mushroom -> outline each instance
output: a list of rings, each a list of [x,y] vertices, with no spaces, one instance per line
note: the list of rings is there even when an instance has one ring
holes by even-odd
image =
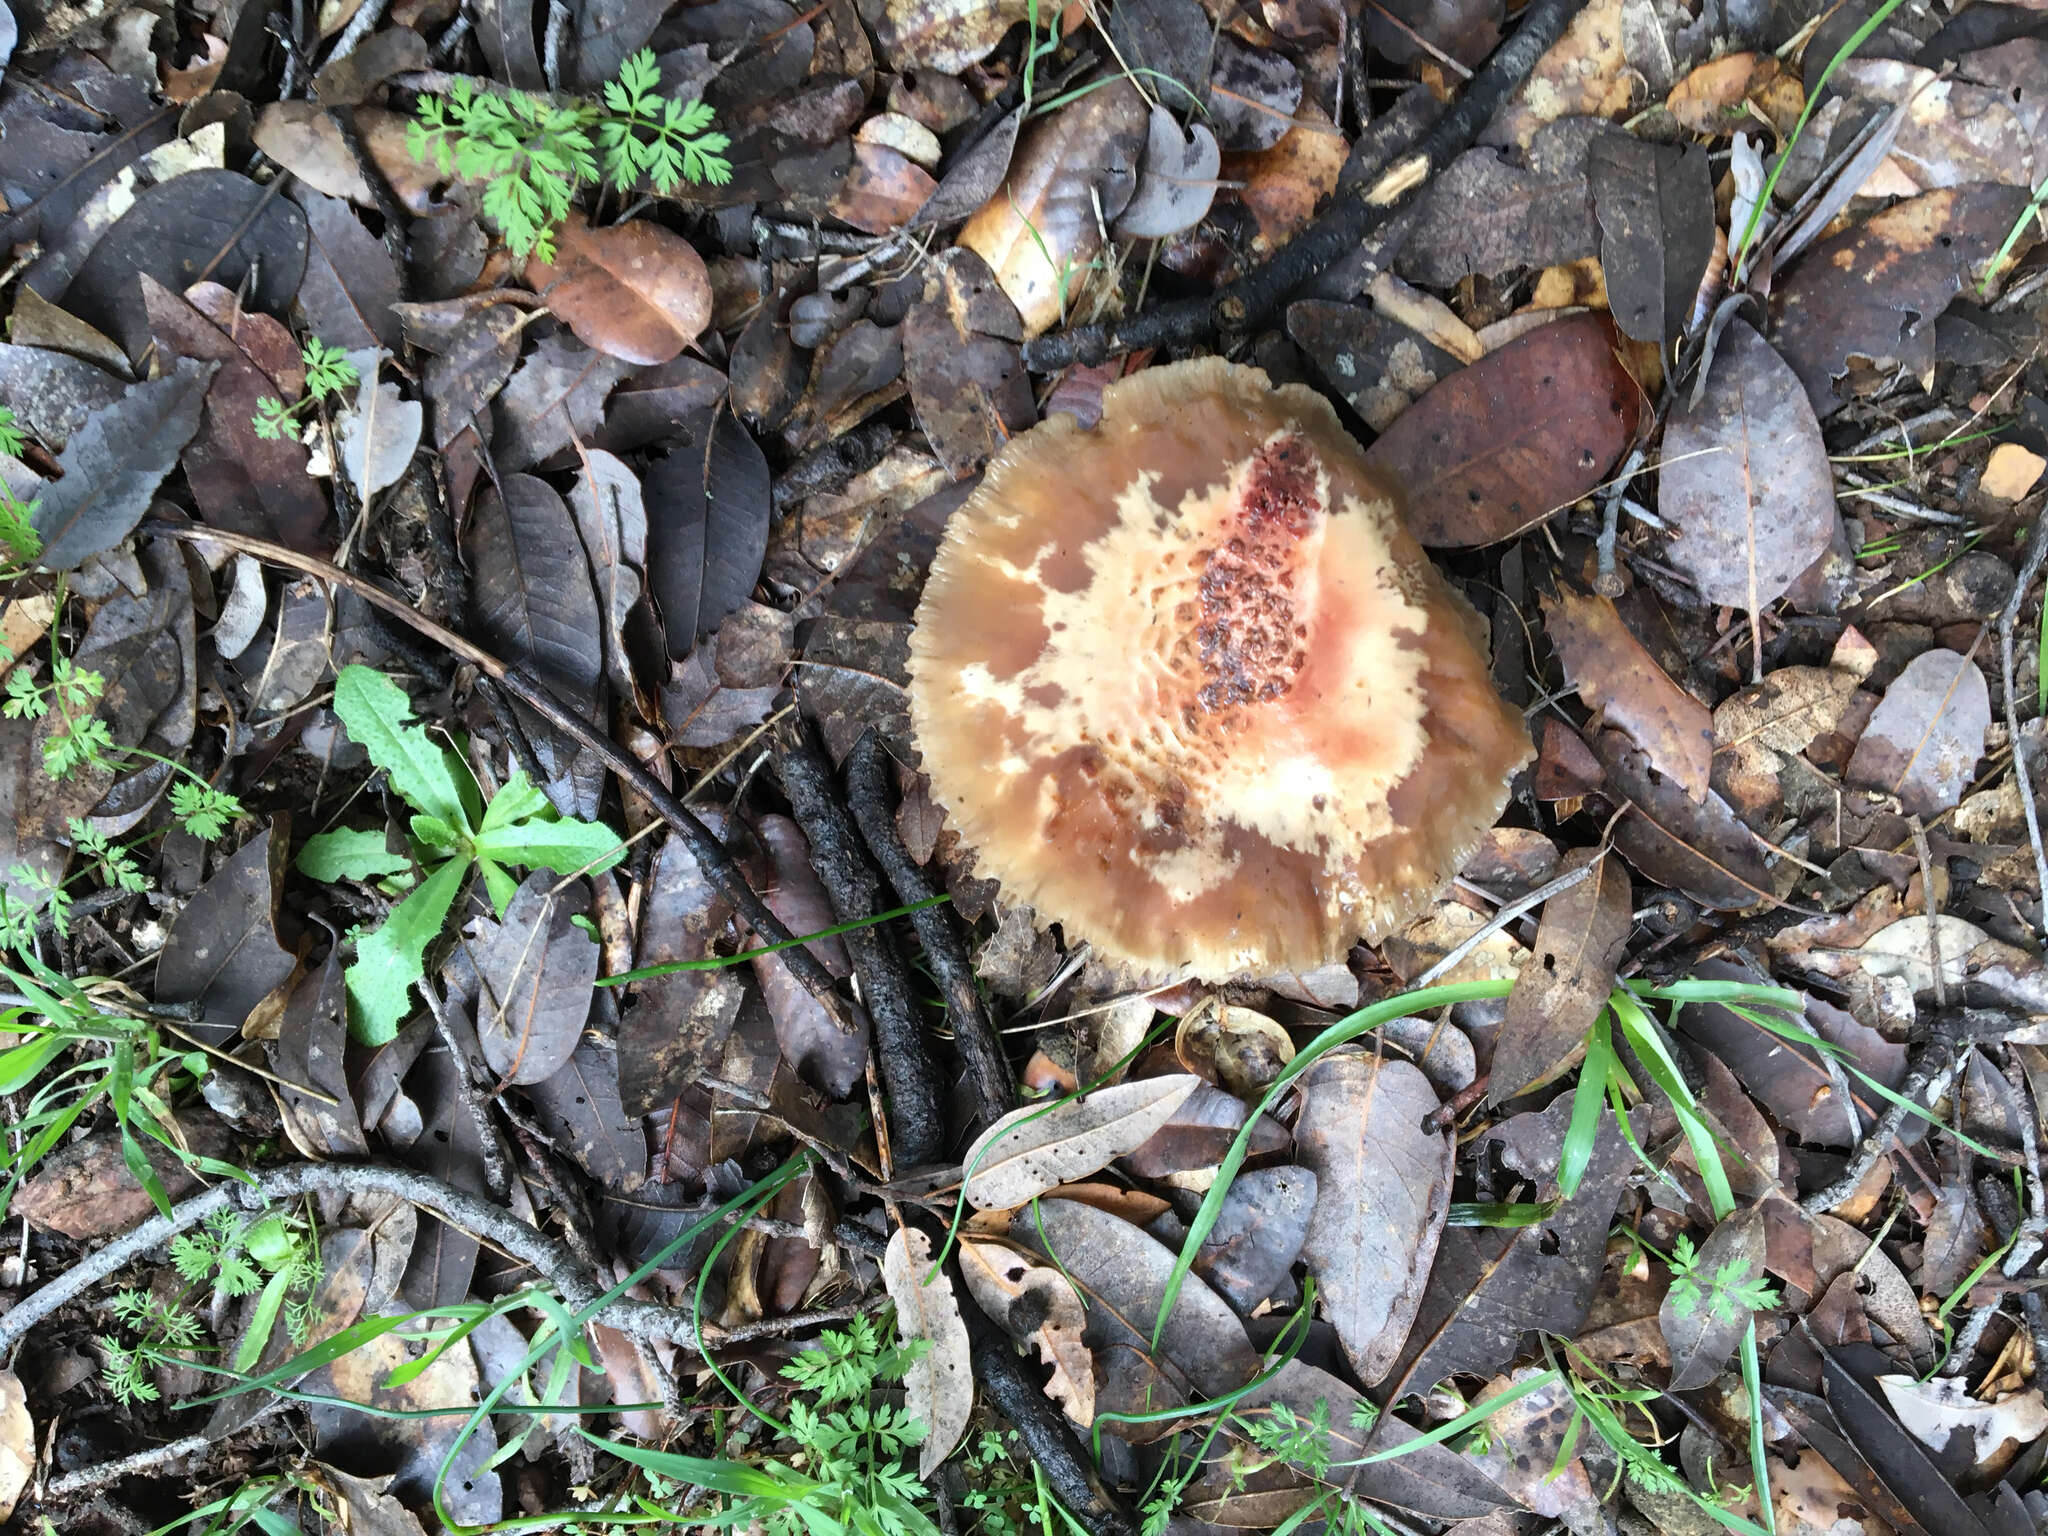
[[[1146,369],[1107,388],[1095,429],[1059,413],[1008,443],[951,521],[932,565],[910,644],[910,713],[933,796],[988,876],[1067,935],[1141,974],[1210,979],[1314,967],[1341,958],[1358,938],[1379,939],[1427,907],[1501,813],[1512,774],[1532,756],[1525,726],[1491,687],[1478,617],[1437,572],[1402,522],[1393,487],[1368,467],[1327,401],[1303,385],[1271,386],[1263,372],[1212,358]]]

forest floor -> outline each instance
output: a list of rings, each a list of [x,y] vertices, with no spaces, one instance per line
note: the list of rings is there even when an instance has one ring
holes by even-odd
[[[2048,697],[2048,8],[1882,0],[1192,0],[321,0],[321,4],[34,2],[0,15],[0,1215],[0,1521],[66,1535],[736,1528],[789,1536],[1603,1535],[2027,1536],[2048,1529],[2043,768]],[[1215,617],[1257,608],[1204,575],[1195,644],[1239,723],[1132,767],[1143,814],[1019,755],[1116,712],[1146,670],[1138,594],[1086,601],[1133,504],[1196,540],[1206,487],[1247,466],[1246,540],[1297,516],[1274,561],[1365,538],[1409,639],[1374,630],[1364,721],[1262,702],[1360,655],[1326,585],[1291,586],[1307,648],[1280,660]],[[1085,580],[998,556],[1025,513],[1091,551]],[[1302,440],[1335,479],[1285,478]],[[1222,878],[1235,915],[1189,916]]]

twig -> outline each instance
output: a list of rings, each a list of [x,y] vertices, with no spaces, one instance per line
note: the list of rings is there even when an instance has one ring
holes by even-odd
[[[488,1192],[501,1203],[509,1197],[511,1186],[510,1173],[489,1110],[487,1091],[471,1072],[471,1059],[432,983],[423,981],[417,988],[452,1059],[452,1067],[457,1079],[459,1093],[479,1139],[479,1152]]]
[[[1601,867],[1603,860],[1596,858],[1579,867],[1559,876],[1521,897],[1501,907],[1487,923],[1469,936],[1409,984],[1411,988],[1426,987],[1451,970],[1487,939],[1520,917],[1540,906],[1552,897],[1575,886]]]
[[[1533,0],[1513,37],[1496,49],[1459,98],[1418,142],[1368,187],[1338,201],[1278,251],[1273,259],[1229,284],[1212,297],[1161,306],[1128,322],[1079,328],[1040,337],[1024,348],[1027,365],[1044,373],[1075,363],[1093,364],[1139,347],[1184,345],[1215,334],[1242,335],[1252,330],[1298,289],[1358,245],[1421,193],[1478,135],[1584,4],[1586,0]]]
[[[839,435],[800,458],[774,480],[771,492],[771,504],[778,511],[805,497],[837,491],[853,477],[879,463],[896,440],[896,429],[881,422],[869,422]]]
[[[322,67],[330,67],[349,56],[370,34],[382,20],[389,7],[389,0],[365,0],[341,34]]]
[[[992,1123],[1015,1106],[1017,1091],[1011,1065],[983,999],[955,912],[933,905],[910,914],[935,976],[945,993],[954,1039],[983,1123]],[[898,833],[888,781],[889,757],[877,733],[869,731],[854,745],[845,762],[849,807],[868,847],[903,905],[928,902],[937,892],[921,866],[913,859]]]
[[[917,999],[904,963],[885,927],[869,925],[842,936],[861,984],[861,993],[874,1024],[874,1057],[889,1099],[888,1136],[897,1156],[906,1164],[930,1163],[943,1156],[946,1137],[942,1092],[918,1017]],[[868,858],[855,823],[837,791],[829,765],[802,733],[801,723],[791,722],[777,734],[773,764],[796,819],[810,844],[813,864],[841,923],[861,921],[887,909],[886,885]]]
[[[2018,1118],[2025,1169],[2028,1210],[2015,1227],[1999,1272],[2008,1279],[2016,1279],[2041,1250],[2044,1238],[2048,1238],[2048,1201],[2044,1201],[2040,1138],[2035,1114],[2021,1114]],[[1992,1302],[1976,1308],[1949,1351],[1942,1375],[1957,1376],[1966,1370],[1991,1319],[2014,1293],[2002,1290]],[[2029,1095],[2016,1063],[2011,1063],[2005,1071],[2022,1103]],[[2024,1308],[2030,1330],[2039,1345],[2041,1316],[2038,1304]],[[2037,1354],[2037,1377],[2048,1357]],[[2038,1303],[2038,1298],[2030,1291],[2026,1301]]]
[[[130,1477],[156,1472],[169,1463],[210,1450],[221,1442],[221,1436],[200,1434],[189,1436],[117,1459],[83,1467],[50,1481],[41,1490],[44,1498],[69,1498]],[[245,1429],[283,1406],[287,1400],[280,1397],[263,1406],[240,1427]]]
[[[5,1358],[46,1319],[106,1279],[219,1212],[236,1207],[252,1211],[310,1195],[386,1195],[402,1199],[505,1252],[546,1279],[573,1312],[591,1307],[608,1288],[580,1263],[566,1245],[489,1202],[425,1173],[379,1165],[306,1163],[255,1173],[254,1184],[223,1183],[174,1207],[169,1216],[156,1215],[81,1261],[0,1316],[0,1360]],[[636,1338],[666,1338],[692,1345],[697,1337],[687,1310],[619,1298],[594,1313],[592,1319]]]
[[[2026,553],[2014,587],[1998,621],[2004,713],[2019,782],[2020,796],[2037,873],[2039,903],[2037,913],[2037,927],[2048,933],[2048,850],[2044,850],[2040,817],[2027,760],[2025,743],[2019,728],[2014,681],[2014,630],[2027,593],[2048,558],[2048,511],[2035,517]]]
[[[1915,813],[1907,818],[1923,881],[1922,907],[1927,920],[1927,946],[1936,1006],[1939,1010],[1947,1007],[1946,986],[1943,975],[1943,956],[1939,938],[1939,929],[1930,850],[1924,827],[1919,816]]]
[[[1836,1182],[1799,1202],[1808,1214],[1825,1213],[1851,1196],[1878,1161],[1892,1148],[1911,1106],[1916,1108],[1923,1091],[1930,1103],[1940,1097],[1959,1070],[1962,1059],[1956,1037],[1944,1027],[1937,1026],[1900,1088],[1898,1098],[1893,1100],[1859,1147]]]
[[[957,1277],[953,1286],[970,1336],[972,1371],[987,1400],[1010,1421],[1037,1465],[1043,1470],[1050,1490],[1093,1536],[1136,1536],[1136,1527],[1124,1512],[1113,1505],[1090,1470],[1088,1460],[1071,1428],[1005,1336],[986,1317]]]
[[[56,1479],[46,1485],[43,1496],[50,1498],[64,1498],[90,1491],[130,1476],[155,1471],[170,1462],[206,1451],[216,1443],[213,1436],[193,1435],[115,1460],[84,1467]]]
[[[555,699],[546,685],[419,612],[393,595],[326,562],[275,543],[222,530],[147,519],[141,526],[146,533],[200,544],[213,543],[348,589],[376,608],[389,613],[498,682],[547,721],[593,751],[682,838],[720,896],[733,905],[750,926],[770,943],[795,945],[795,937],[755,893],[718,837],[644,766],[602,732]],[[833,978],[807,949],[798,945],[784,952],[783,961],[842,1028],[850,1028]]]

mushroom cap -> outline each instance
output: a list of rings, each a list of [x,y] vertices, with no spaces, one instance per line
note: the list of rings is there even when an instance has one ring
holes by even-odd
[[[1105,390],[1101,423],[1085,431],[1063,413],[1012,439],[950,522],[924,591],[910,645],[910,712],[932,793],[987,875],[1068,935],[1143,973],[1208,978],[1314,967],[1342,957],[1359,937],[1377,940],[1424,909],[1501,813],[1512,773],[1532,756],[1523,720],[1492,688],[1475,613],[1438,573],[1403,523],[1392,487],[1369,468],[1327,401],[1305,386],[1272,387],[1263,372],[1212,358],[1143,370]]]

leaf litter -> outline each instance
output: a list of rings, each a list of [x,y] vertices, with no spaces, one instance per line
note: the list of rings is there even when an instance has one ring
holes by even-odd
[[[0,171],[16,253],[0,367],[3,971],[11,1256],[0,1495],[41,1519],[155,1528],[184,1510],[160,1479],[241,1490],[205,1518],[281,1529],[321,1510],[392,1532],[542,1509],[816,1531],[1289,1529],[1897,1530],[2029,1529],[2048,1429],[2039,1380],[2041,973],[2041,462],[2040,41],[2024,11],[1767,20],[1744,9],[1540,0],[1528,6],[1118,5],[570,5],[556,21],[501,0],[460,21],[430,5],[324,14],[285,40],[202,6],[177,38],[118,8],[31,23],[0,81]],[[1138,974],[1002,888],[920,768],[916,618],[949,518],[1053,415],[1113,433],[1122,392],[1213,350],[1330,400],[1454,594],[1444,608],[1540,754],[1420,920],[1268,975]],[[1061,857],[1158,860],[1208,882],[1171,777],[1147,790],[1142,854],[1047,842]],[[1010,689],[1029,622],[1004,604],[962,704]],[[1003,557],[1071,599],[1093,571],[1086,541]],[[1192,508],[1196,441],[1139,476]],[[203,1445],[171,1405],[227,1388]],[[168,1210],[169,1246],[106,1248]],[[821,745],[824,783],[797,794],[791,766]],[[1431,816],[1427,777],[1383,813]],[[1225,868],[1261,867],[1233,823]]]

